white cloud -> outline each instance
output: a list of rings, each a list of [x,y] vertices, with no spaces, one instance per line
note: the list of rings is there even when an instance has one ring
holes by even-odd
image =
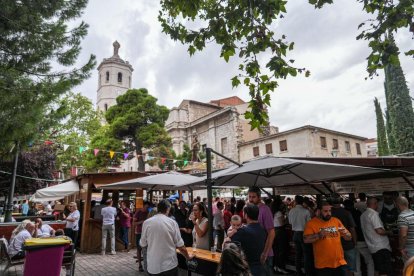
[[[356,37],[359,33],[357,26],[367,18],[360,4],[350,0],[337,0],[333,5],[329,5],[319,10],[302,1],[290,1],[287,8],[289,14],[277,24],[277,35],[286,34],[289,41],[295,41],[295,49],[289,56],[295,60],[295,66],[309,68],[312,74],[308,79],[301,76],[280,81],[280,86],[272,96],[272,105],[270,109],[271,122],[279,127],[281,131],[300,126],[310,124],[368,137],[376,137],[376,122],[373,101],[374,97],[378,97],[384,107],[383,75],[366,81],[366,58],[369,52],[367,41],[356,41]],[[220,48],[212,43],[202,52],[189,57],[186,46],[172,40],[162,33],[160,24],[157,20],[159,6],[159,1],[150,0],[144,1],[125,0],[121,1],[109,0],[105,1],[91,0],[82,19],[90,25],[88,37],[82,43],[83,49],[80,61],[85,61],[90,53],[96,54],[98,63],[104,58],[112,55],[112,42],[117,39],[121,44],[120,55],[134,66],[133,87],[138,88],[145,87],[165,105],[169,107],[177,106],[184,98],[205,101],[235,95],[248,101],[248,94],[245,88],[232,89],[230,78],[238,73],[236,57],[227,64],[219,58]],[[93,71],[93,76],[76,89],[96,102],[97,71]],[[397,44],[401,47],[401,52],[406,51],[412,46],[410,33],[402,31],[396,35]],[[414,79],[414,64],[412,59],[399,55],[408,81]],[[414,89],[414,84],[409,82],[412,94]]]

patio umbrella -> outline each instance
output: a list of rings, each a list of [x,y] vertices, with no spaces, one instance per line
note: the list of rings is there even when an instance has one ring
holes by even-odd
[[[298,184],[305,184],[315,182],[331,181],[332,180],[365,175],[379,175],[382,173],[389,173],[390,170],[363,167],[348,165],[312,161],[281,158],[270,156],[259,158],[245,162],[240,166],[233,166],[227,169],[212,175],[213,182],[213,187],[224,186],[241,186],[248,187],[252,186],[265,187],[274,187]]]
[[[187,185],[203,181],[203,178],[177,172],[172,171],[170,172],[162,173],[134,179],[119,182],[103,186],[102,187],[103,189],[112,190],[131,190],[139,188],[144,188],[152,190],[191,190],[193,189]]]

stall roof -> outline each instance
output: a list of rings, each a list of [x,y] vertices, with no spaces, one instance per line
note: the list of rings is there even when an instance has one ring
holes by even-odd
[[[41,189],[37,190],[35,194],[31,197],[31,201],[39,202],[52,201],[61,199],[67,196],[69,196],[79,192],[79,183],[74,179],[68,181],[61,184],[56,185]]]

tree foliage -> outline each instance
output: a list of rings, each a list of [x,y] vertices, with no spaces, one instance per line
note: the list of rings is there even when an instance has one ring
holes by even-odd
[[[25,151],[19,154],[19,160],[17,170],[17,175],[33,178],[51,180],[55,178],[54,173],[56,170],[56,153],[54,146],[46,145],[38,145],[32,147]],[[29,194],[33,193],[38,189],[46,187],[46,185],[52,183],[52,182],[41,180],[27,179],[29,178],[16,177],[16,183],[15,194]],[[0,173],[0,194],[7,194],[11,181],[11,174]],[[7,172],[11,173],[13,168],[13,159],[3,159],[0,163],[1,170]]]
[[[109,108],[105,115],[105,117],[109,125],[110,132],[113,137],[124,141],[128,148],[134,148],[138,158],[138,171],[145,171],[144,161],[142,157],[142,153],[143,148],[151,150],[157,147],[166,146],[168,149],[171,145],[171,139],[164,128],[165,122],[169,115],[169,111],[167,107],[158,105],[156,98],[150,95],[146,89],[131,89],[116,99],[117,104]]]
[[[87,147],[91,148],[91,140],[101,126],[99,114],[95,109],[91,101],[87,98],[78,93],[69,92],[66,96],[62,98],[58,104],[61,108],[61,112],[64,116],[59,123],[53,128],[53,132],[56,133],[54,140],[58,142],[61,146],[57,154],[57,166],[67,174],[72,166],[85,166],[85,152],[81,152],[80,147],[86,148]],[[64,145],[70,146],[65,150]]]
[[[173,39],[188,45],[188,51],[191,56],[197,51],[202,51],[208,43],[213,41],[221,46],[221,56],[227,63],[232,56],[238,56],[241,61],[239,66],[240,74],[231,79],[234,88],[242,84],[248,89],[250,97],[250,111],[245,113],[245,117],[251,120],[251,128],[259,128],[268,124],[268,117],[265,106],[270,106],[270,92],[274,91],[278,85],[278,79],[283,79],[289,76],[295,77],[299,73],[309,76],[310,72],[302,67],[293,66],[294,60],[288,59],[288,52],[294,50],[294,42],[288,42],[286,34],[277,34],[276,25],[285,16],[287,0],[161,0],[161,10],[159,16],[163,31]],[[414,33],[414,25],[413,18],[414,10],[411,0],[396,1],[368,0],[355,0],[362,3],[366,12],[374,15],[375,19],[360,24],[358,28],[365,28],[357,38],[369,41],[371,52],[368,58],[367,70],[370,76],[375,75],[377,70],[389,63],[396,63],[397,51],[391,44],[389,39],[384,35],[388,32],[393,32],[403,28],[408,28]],[[321,8],[326,4],[332,4],[334,0],[308,0],[316,8]],[[405,54],[414,56],[414,49]],[[190,25],[200,27],[191,29]],[[263,54],[270,54],[269,58]]]
[[[91,56],[81,68],[73,68],[81,50],[80,43],[82,38],[86,36],[88,26],[83,22],[70,30],[68,24],[79,17],[86,6],[88,0],[67,1],[63,0],[43,1],[28,0],[24,1],[6,0],[1,2],[0,21],[0,94],[0,120],[2,124],[0,131],[0,145],[8,147],[17,140],[21,141],[23,145],[41,135],[53,125],[60,117],[59,109],[54,105],[60,96],[87,78],[95,64],[95,57]],[[58,66],[62,70],[53,70],[52,63]]]
[[[112,158],[110,156],[109,151],[120,152],[130,152],[135,149],[129,147],[130,145],[122,143],[124,142],[116,138],[111,133],[109,125],[105,125],[100,128],[97,131],[92,137],[90,143],[89,150],[84,155],[84,163],[83,163],[86,172],[99,172],[106,171],[108,167],[120,166],[123,155],[116,152]],[[100,151],[95,157],[94,149],[99,149]]]
[[[409,90],[405,78],[403,71],[397,57],[398,65],[390,64],[385,67],[385,84],[388,118],[390,127],[389,128],[388,136],[393,142],[391,149],[393,154],[402,154],[414,151],[414,117],[413,104],[409,94]]]
[[[387,140],[384,118],[380,104],[377,98],[374,99],[375,110],[377,121],[377,133],[378,151],[378,155],[381,156],[385,156],[389,155],[389,150]]]

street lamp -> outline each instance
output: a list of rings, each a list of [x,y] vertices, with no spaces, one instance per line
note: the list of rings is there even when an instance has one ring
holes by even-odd
[[[332,157],[337,157],[339,152],[339,150],[335,149],[334,148],[331,152]]]

